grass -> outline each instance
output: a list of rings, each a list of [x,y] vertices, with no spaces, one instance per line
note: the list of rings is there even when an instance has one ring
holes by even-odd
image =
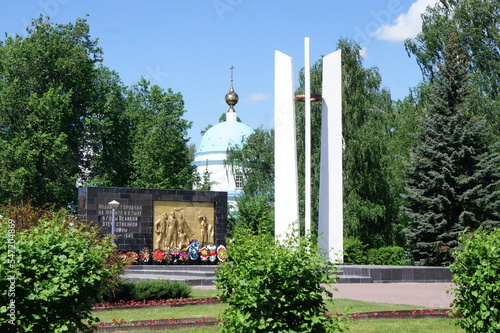
[[[110,322],[114,319],[125,319],[125,321],[136,320],[144,320],[174,318],[190,318],[217,317],[228,306],[225,304],[205,304],[201,305],[188,305],[180,307],[160,307],[152,308],[130,309],[103,311],[93,312],[93,315],[98,317],[101,321]]]
[[[418,333],[424,332],[455,333],[464,333],[465,331],[457,326],[456,326],[456,319],[438,318],[440,319],[385,319],[367,320],[349,321],[349,333],[355,333],[359,332],[368,333]]]
[[[227,308],[226,304],[218,303],[220,304],[210,304],[190,305],[179,307],[159,307],[135,309],[124,309],[105,311],[95,311],[93,314],[98,317],[101,321],[110,322],[114,319],[125,319],[125,321],[136,320],[143,320],[172,318],[185,318],[220,317],[221,313]],[[425,308],[411,305],[404,305],[381,303],[364,302],[360,301],[344,299],[335,299],[334,304],[328,303],[328,311],[332,313],[342,313],[347,312],[351,313],[364,312],[401,310],[422,309]],[[202,297],[213,297],[216,295],[208,295]],[[198,298],[197,294],[195,297]]]
[[[465,331],[455,325],[456,320],[452,319],[379,319],[375,320],[348,321],[348,333],[433,333],[437,332],[442,333],[464,333]],[[209,327],[203,327],[184,329],[178,329],[174,331],[177,333],[220,333],[221,331],[216,327],[211,326]],[[133,331],[130,333],[171,333],[173,330],[149,331]]]
[[[455,325],[456,319],[387,319],[348,321],[349,333],[355,333],[359,332],[368,333],[402,333],[425,332],[454,333],[463,333],[464,331]],[[180,307],[147,308],[137,309],[128,309],[94,312],[93,314],[105,322],[110,322],[114,319],[137,320],[148,320],[152,319],[202,317],[220,317],[223,310],[227,308],[227,304],[201,304],[199,305],[191,305]],[[419,309],[426,309],[423,307],[408,305],[366,302],[344,299],[334,299],[334,304],[328,304],[329,312],[336,313],[334,312],[343,313],[347,310],[348,313]],[[201,333],[205,332],[218,333],[221,331],[216,327],[209,326],[203,327],[175,330],[176,333]],[[207,290],[203,289],[193,289],[191,298],[199,298],[218,297],[217,291],[212,289]],[[143,333],[168,333],[173,332],[170,330],[154,331],[138,331],[132,332]]]

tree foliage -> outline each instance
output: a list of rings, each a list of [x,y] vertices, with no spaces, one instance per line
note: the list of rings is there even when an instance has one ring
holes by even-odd
[[[101,65],[97,70],[95,89],[96,98],[90,109],[88,116],[84,119],[85,133],[83,151],[84,155],[81,163],[82,171],[80,182],[86,185],[113,186],[122,187],[127,186],[130,180],[132,169],[130,161],[132,146],[130,121],[125,111],[127,107],[127,102],[124,95],[126,90],[117,73]]]
[[[389,149],[392,138],[390,116],[392,112],[390,93],[382,87],[382,80],[377,68],[363,69],[360,53],[360,45],[340,39],[338,47],[342,52],[343,98],[343,135],[345,146],[343,157],[344,181],[344,215],[345,227],[347,235],[357,237],[370,247],[380,247],[394,244],[397,238],[395,234],[399,222],[398,218],[397,195],[394,191],[392,181],[393,177],[391,166],[393,162]]]
[[[130,119],[133,135],[132,159],[131,163],[133,168],[131,186],[139,187],[175,189],[191,189],[195,180],[194,167],[190,164],[191,160],[188,144],[187,131],[191,126],[191,122],[181,118],[185,111],[181,93],[174,93],[170,88],[166,91],[156,85],[151,85],[146,79],[142,79],[128,91],[128,107],[127,112]]]
[[[460,245],[454,253],[455,260],[451,267],[453,275],[453,289],[454,297],[453,306],[460,312],[459,325],[467,332],[473,333],[496,332],[500,331],[500,300],[498,296],[500,292],[500,285],[497,280],[500,273],[500,229],[488,230],[480,229],[472,233],[463,233],[460,238]]]
[[[225,167],[233,174],[241,173],[243,177],[243,194],[239,195],[236,200],[236,209],[230,213],[230,222],[233,230],[239,230],[246,227],[256,233],[274,233],[274,130],[267,130],[262,128],[258,128],[249,136],[244,141],[241,145],[230,145],[227,150],[226,159],[224,162]]]
[[[444,56],[442,52],[449,36],[452,32],[457,34],[461,45],[468,57],[468,69],[472,74],[471,78],[476,82],[477,90],[481,92],[477,96],[487,108],[472,110],[487,118],[492,127],[497,139],[500,132],[500,97],[500,2],[493,0],[441,0],[433,7],[429,7],[422,17],[423,21],[422,31],[415,39],[406,41],[405,45],[408,53],[415,56],[425,78],[432,81],[439,72],[439,67],[435,64],[442,63]]]
[[[208,159],[205,166],[205,170],[201,175],[197,172],[195,175],[195,180],[194,187],[196,190],[209,191],[211,190],[212,186],[218,184],[218,182],[210,180],[212,172],[211,173],[208,169]]]
[[[333,293],[325,286],[333,284],[336,278],[331,266],[316,244],[310,237],[297,238],[290,236],[282,243],[275,241],[273,235],[255,235],[239,233],[227,247],[231,258],[217,267],[216,287],[222,291],[221,299],[230,306],[223,314],[222,328],[224,332],[334,332],[340,329],[339,317],[325,316],[327,311],[324,295],[331,299]],[[264,255],[264,249],[271,255]]]
[[[274,130],[267,130],[262,128],[258,128],[250,135],[244,141],[241,146],[237,145],[230,145],[227,150],[226,160],[224,162],[225,167],[231,170],[233,175],[240,171],[244,178],[243,189],[244,193],[248,195],[263,195],[271,201],[274,199]]]
[[[359,45],[346,39],[340,39],[337,46],[342,52],[342,65],[343,127],[342,131],[345,145],[343,156],[344,184],[344,228],[346,236],[356,237],[369,246],[381,246],[393,244],[396,240],[395,230],[398,223],[398,209],[393,198],[397,196],[390,182],[391,177],[390,168],[391,162],[388,149],[391,138],[390,128],[391,102],[389,92],[381,87],[381,78],[376,68],[367,69],[363,68]],[[321,103],[313,103],[311,115],[311,163],[312,167],[311,174],[312,218],[313,234],[317,227],[319,195],[319,176],[321,137]],[[305,158],[304,151],[304,104],[299,102],[296,106],[297,114],[297,129],[299,181],[301,211],[304,212],[304,199],[303,195]],[[321,95],[322,69],[322,61],[320,60],[311,67],[311,93]],[[297,93],[304,94],[304,77],[301,71]]]
[[[47,214],[28,228],[25,224],[18,227],[17,221],[10,216],[0,219],[0,258],[0,327],[3,332],[63,332],[90,331],[87,324],[98,320],[92,316],[91,309],[100,293],[111,286],[119,277],[122,265],[114,251],[114,245],[109,237],[102,237],[96,228],[74,220],[63,211]],[[8,209],[7,211],[28,211],[25,209]],[[37,211],[30,215],[38,215]]]
[[[229,221],[232,229],[232,233],[237,232],[243,229],[246,229],[250,231],[254,234],[274,234],[274,209],[273,202],[270,201],[266,195],[260,194],[254,195],[244,194],[236,197],[236,209],[229,212]]]
[[[391,186],[391,190],[393,194],[393,207],[401,207],[406,203],[401,194],[404,194],[407,181],[406,177],[407,165],[410,159],[410,153],[411,149],[416,143],[415,135],[420,129],[418,120],[423,117],[428,104],[430,86],[426,83],[422,83],[410,90],[408,95],[404,99],[393,102],[393,111],[390,117],[391,128],[389,129],[391,138],[387,143],[389,147],[388,152],[385,158],[389,160],[390,177],[388,180]],[[408,227],[409,223],[408,216],[400,209],[397,218],[399,222],[394,227],[395,244],[402,246],[407,246],[407,241],[404,230]]]
[[[84,19],[77,19],[76,23],[54,24],[47,18],[34,19],[25,36],[8,36],[0,44],[0,203],[31,201],[36,206],[52,203],[64,208],[76,200],[75,185],[132,186],[190,189],[194,179],[190,153],[187,147],[187,130],[192,124],[182,118],[184,111],[182,95],[150,84],[143,80],[129,90],[123,85],[117,73],[107,67],[95,66],[102,53],[96,41],[90,37],[90,28]]]
[[[490,148],[487,138],[487,128],[482,120],[470,116],[472,108],[477,107],[467,71],[466,57],[460,47],[457,35],[451,33],[449,41],[443,53],[443,62],[440,66],[432,88],[433,92],[427,115],[421,122],[421,130],[416,137],[416,146],[412,149],[411,162],[408,173],[407,193],[405,197],[408,202],[405,209],[410,219],[409,240],[414,260],[420,264],[431,265],[446,265],[452,261],[451,250],[457,247],[459,233],[466,228],[474,230],[481,226],[495,226],[500,223],[499,208],[499,185],[500,175],[498,168],[500,156]]]
[[[82,119],[87,116],[90,103],[94,100],[93,85],[95,76],[94,63],[100,50],[96,41],[90,38],[88,26],[84,20],[78,19],[75,24],[55,25],[42,18],[33,21],[26,38],[18,36],[8,37],[0,46],[0,201],[5,202],[9,201],[18,202],[31,198],[35,204],[40,205],[48,201],[63,205],[73,200],[75,183],[81,158],[80,148],[83,140],[84,126]]]

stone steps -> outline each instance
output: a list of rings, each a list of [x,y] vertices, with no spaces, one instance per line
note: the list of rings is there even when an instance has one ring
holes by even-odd
[[[343,283],[347,284],[360,283],[373,283],[373,281],[371,277],[364,276],[348,275],[339,275],[338,279],[337,279],[336,283]]]
[[[128,266],[121,278],[125,280],[135,281],[144,280],[154,280],[163,279],[173,281],[178,281],[187,283],[193,286],[212,286],[215,279],[215,272],[216,265],[131,265],[133,266]]]
[[[216,265],[156,265],[134,265],[128,267],[126,271],[122,276],[123,279],[132,281],[165,279],[166,280],[185,282],[193,286],[206,286],[214,284],[215,276],[215,271]],[[366,276],[344,275],[344,271],[339,271],[335,273],[339,276],[337,283],[372,283],[371,278]]]
[[[451,282],[451,274],[448,268],[442,267],[389,266],[363,265],[340,265],[336,273],[338,277],[337,283],[422,283]],[[185,282],[194,286],[204,286],[213,285],[215,278],[215,271],[216,265],[137,265],[129,266],[122,276],[122,279],[129,280],[140,280],[163,279]]]

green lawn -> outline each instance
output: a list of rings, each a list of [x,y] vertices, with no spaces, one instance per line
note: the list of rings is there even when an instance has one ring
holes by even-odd
[[[126,321],[135,320],[143,320],[145,321],[153,319],[179,318],[200,317],[216,317],[228,306],[224,304],[206,304],[202,305],[188,305],[180,307],[163,307],[134,309],[129,309],[93,312],[93,315],[98,317],[101,321],[110,322],[114,319],[120,320],[123,319]]]
[[[114,319],[127,321],[132,320],[143,320],[173,318],[219,317],[223,310],[227,308],[227,304],[204,304],[202,305],[190,305],[179,307],[170,307],[116,310],[108,311],[95,311],[93,314],[105,322],[110,322]],[[423,332],[456,333],[465,332],[455,325],[456,320],[452,319],[378,319],[376,320],[362,320],[354,321],[350,320],[348,324],[349,332],[378,333],[400,333]],[[343,299],[335,299],[333,304],[328,304],[329,312],[334,313],[344,313],[347,309],[348,313],[401,310],[424,309],[424,307],[409,305],[402,305],[382,303],[374,303]],[[217,290],[207,290],[193,289],[192,298],[217,297]],[[220,331],[216,328],[210,327],[204,328],[181,329],[174,331],[177,333],[195,333],[211,332],[216,333]],[[168,333],[172,330],[166,330],[162,331],[137,331],[137,333],[160,332]]]
[[[137,309],[126,309],[106,311],[94,311],[93,314],[106,323],[110,322],[114,319],[125,319],[125,321],[136,320],[164,319],[169,318],[187,318],[220,317],[220,314],[227,308],[227,304],[217,303],[213,304],[205,304],[189,305],[178,307],[156,307]],[[334,304],[328,304],[328,311],[331,313],[345,313],[346,311],[350,313],[362,312],[402,310],[423,309],[425,307],[411,305],[380,303],[375,303],[349,300],[347,299],[336,299]]]
[[[211,304],[189,305],[178,307],[164,307],[133,309],[126,309],[106,311],[95,311],[93,314],[98,317],[101,321],[110,322],[114,319],[127,321],[134,320],[143,320],[173,318],[219,317],[223,310],[227,308],[227,304]],[[402,310],[421,309],[425,308],[411,305],[403,305],[380,303],[374,303],[343,299],[336,299],[333,304],[328,304],[328,309],[330,313],[342,313],[347,312],[351,313],[364,312]]]
[[[456,326],[454,319],[384,319],[378,319],[376,320],[371,320],[349,321],[347,333],[464,333],[465,331]],[[175,330],[176,333],[218,333],[221,331],[216,327],[197,327],[199,328],[181,329]],[[132,331],[132,333],[171,333],[172,330],[153,331],[150,330],[146,331]]]

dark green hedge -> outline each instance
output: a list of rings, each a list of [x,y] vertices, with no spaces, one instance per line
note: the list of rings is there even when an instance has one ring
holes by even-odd
[[[121,281],[115,289],[110,291],[105,295],[104,300],[111,302],[117,302],[121,300],[126,301],[131,301],[133,300],[138,301],[147,300],[164,299],[187,298],[191,296],[191,286],[183,282],[164,280],[145,280],[141,281]]]
[[[375,265],[393,265],[397,266],[405,264],[405,252],[402,247],[394,246],[390,246],[388,247],[384,247],[376,249],[369,249],[367,253],[367,260],[368,264]]]

